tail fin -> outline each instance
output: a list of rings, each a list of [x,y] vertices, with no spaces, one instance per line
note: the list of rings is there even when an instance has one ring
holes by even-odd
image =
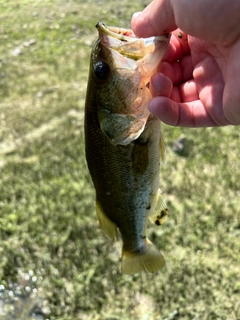
[[[141,251],[142,252],[129,252],[123,249],[122,252],[122,273],[127,274],[131,274],[143,271],[149,272],[153,273],[163,268],[165,264],[165,263],[164,259],[162,255],[151,242],[148,238],[146,241],[144,247]]]

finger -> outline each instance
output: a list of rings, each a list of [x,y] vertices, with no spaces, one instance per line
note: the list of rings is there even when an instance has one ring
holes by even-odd
[[[179,86],[174,86],[172,90],[172,92],[170,98],[172,100],[176,102],[180,102],[178,103],[182,102],[181,94],[180,91]]]
[[[181,68],[182,76],[182,80],[185,81],[185,82],[190,80],[193,79],[193,64],[191,55],[184,55],[179,61],[180,66]]]
[[[163,66],[159,69],[164,73],[157,73],[151,78],[150,85],[150,89],[153,96],[162,96],[171,97],[172,100],[176,102],[188,102],[193,101],[199,99],[199,97],[196,86],[195,81],[192,79],[184,83],[179,86],[174,86],[173,88],[173,83],[175,79],[176,74],[174,74],[172,66],[165,62],[160,65]]]
[[[163,96],[171,98],[173,101],[177,102],[181,102],[181,93],[178,85],[173,87],[173,82],[171,81],[171,77],[175,78],[174,77],[174,76],[171,72],[172,70],[171,65],[167,64],[169,63],[165,63],[163,64],[167,66],[165,70],[166,74],[161,73],[157,73],[153,76],[152,77],[150,83],[150,89],[152,93],[153,97],[159,96]],[[168,68],[169,65],[169,70]]]
[[[183,102],[189,102],[200,99],[199,98],[199,95],[197,90],[196,85],[194,80],[190,80],[181,85],[179,89],[180,90],[181,100]]]
[[[183,53],[181,54],[184,55],[188,53],[190,53],[190,49],[188,43],[188,35],[180,29],[179,28],[174,31],[173,30],[172,37],[172,41],[175,45],[177,48],[178,53],[179,51]]]
[[[194,80],[190,80],[192,81],[188,81],[179,86],[174,86],[172,90],[171,97],[170,95],[171,100],[175,101],[176,102],[182,102],[182,103],[194,101],[199,99],[199,95],[196,88],[196,84],[195,84]]]
[[[186,32],[188,34],[198,38],[220,44],[224,43],[226,46],[230,44],[239,37],[239,30],[237,21],[239,21],[240,1],[233,1],[230,6],[226,1],[218,1],[217,3],[211,0],[190,0],[166,0],[167,3],[171,3],[176,25]]]
[[[169,125],[175,126],[190,127],[207,127],[218,126],[212,119],[207,112],[200,100],[196,100],[191,102],[181,103],[176,102],[166,97],[155,97],[150,101],[149,106],[149,111],[158,117],[160,120]]]
[[[161,96],[170,97],[172,90],[172,85],[173,87],[171,80],[163,74],[159,73],[157,73],[151,78],[150,85],[150,89],[154,97],[157,96]]]
[[[158,72],[162,73],[165,75],[176,85],[190,80],[193,79],[193,66],[191,56],[189,55],[190,56],[185,56],[178,62],[174,62],[170,63],[165,61],[161,62],[158,68]]]
[[[235,25],[239,18],[240,5],[239,1],[234,1],[232,5],[227,5],[225,1],[219,1],[217,6],[213,0],[195,0],[194,3],[190,0],[178,1],[180,0],[153,0],[138,16],[134,15],[132,19],[132,28],[135,34],[140,37],[146,37],[168,33],[179,27],[187,33],[198,38],[219,43],[231,44],[239,38],[239,28]]]
[[[176,62],[171,63],[165,62],[161,62],[159,66],[158,71],[166,76],[171,80],[173,84],[178,84],[182,82],[182,73],[181,66]]]
[[[163,60],[170,61],[175,61],[181,59],[183,55],[184,56],[188,54],[190,54],[190,49],[188,43],[188,35],[183,32],[179,29],[176,29],[172,34],[171,39],[170,37],[170,42],[166,51],[164,55]]]
[[[169,33],[177,28],[175,22],[173,12],[170,3],[170,1],[166,0],[155,0],[150,3],[141,13],[137,15],[133,15],[132,20],[132,29],[137,36],[141,37],[145,37],[156,36],[162,34]]]
[[[196,40],[193,39],[196,45],[194,53],[192,55],[193,62],[195,66],[194,68],[193,75],[197,88],[196,88],[199,95],[199,98],[203,103],[211,118],[219,125],[224,125],[229,124],[223,109],[223,94],[226,90],[224,88],[227,83],[223,78],[223,74],[219,66],[223,64],[225,58],[221,56],[215,46],[206,42]],[[219,58],[214,60],[213,56],[207,52],[212,52]],[[205,50],[207,46],[208,50]]]

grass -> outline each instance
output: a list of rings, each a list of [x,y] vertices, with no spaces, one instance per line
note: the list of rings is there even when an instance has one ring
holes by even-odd
[[[240,318],[240,258],[239,251],[240,229],[240,172],[239,149],[240,133],[237,127],[198,129],[180,129],[163,125],[163,129],[167,151],[167,165],[161,169],[161,187],[169,206],[169,220],[159,228],[149,225],[148,236],[164,254],[168,267],[162,272],[155,274],[121,275],[119,270],[121,254],[121,242],[113,243],[104,237],[98,225],[94,207],[94,190],[87,170],[84,153],[83,122],[83,113],[90,49],[97,36],[94,26],[99,19],[107,24],[128,27],[133,12],[141,10],[147,3],[123,1],[120,7],[113,1],[40,1],[28,0],[18,2],[1,0],[0,5],[0,169],[0,319],[64,319],[124,320],[217,319],[236,320]],[[183,157],[172,151],[172,145],[181,134],[185,134],[189,148]]]

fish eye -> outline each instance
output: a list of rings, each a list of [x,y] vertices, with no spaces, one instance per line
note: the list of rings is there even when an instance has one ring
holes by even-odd
[[[100,80],[107,80],[110,74],[110,68],[108,64],[106,62],[102,61],[98,61],[98,62],[94,64],[94,72],[96,77]]]

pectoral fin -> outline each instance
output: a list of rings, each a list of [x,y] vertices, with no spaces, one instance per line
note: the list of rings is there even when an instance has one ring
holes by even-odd
[[[98,112],[99,123],[100,121],[100,127],[102,131],[111,141],[115,145],[126,145],[130,143],[134,140],[138,138],[144,129],[146,121],[145,120],[141,120],[130,115],[124,114],[118,114],[110,113],[108,110],[102,109]]]
[[[159,189],[157,196],[155,209],[149,214],[149,218],[152,223],[154,223],[159,226],[163,224],[167,218],[168,214],[168,209],[165,201],[161,194],[161,192]]]
[[[102,208],[98,201],[96,203],[96,208],[97,214],[101,229],[102,229],[106,236],[107,236],[112,240],[117,240],[118,238],[118,232],[116,224],[109,219],[106,215],[102,209]]]

